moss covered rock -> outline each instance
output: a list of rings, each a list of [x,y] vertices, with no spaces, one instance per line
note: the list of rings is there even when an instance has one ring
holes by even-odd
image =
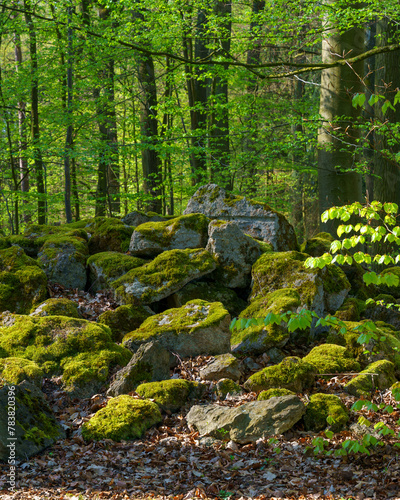
[[[304,361],[297,357],[287,357],[282,362],[277,365],[266,367],[253,375],[245,382],[244,386],[247,390],[257,392],[274,388],[283,388],[288,389],[296,393],[300,393],[314,385],[315,377],[317,373],[316,368],[311,364]]]
[[[215,357],[209,364],[200,370],[200,377],[204,380],[213,380],[215,381],[224,378],[235,380],[239,380],[242,374],[242,372],[239,361],[236,357],[229,353],[227,353]]]
[[[296,252],[282,252],[278,253],[263,254],[254,265],[252,273],[253,283],[251,299],[264,295],[264,290],[274,291],[283,288],[293,288],[299,293],[302,306],[314,311],[320,316],[336,312],[342,304],[350,289],[350,285],[344,273],[336,265],[328,265],[322,269],[308,269],[303,265],[309,255]]]
[[[365,311],[365,301],[360,300],[354,297],[348,297],[344,302],[340,308],[336,311],[335,316],[338,319],[342,321],[360,321],[360,314]]]
[[[146,430],[162,420],[161,414],[157,404],[146,400],[139,400],[127,395],[122,395],[109,401],[106,407],[99,410],[89,421],[84,423],[82,427],[82,435],[85,440],[95,440],[110,439],[115,441],[128,440],[142,437]]]
[[[110,310],[106,311],[99,316],[97,321],[101,324],[107,325],[110,329],[112,333],[113,339],[116,342],[121,342],[124,336],[128,333],[139,328],[146,319],[154,314],[149,307],[138,305],[123,305],[114,310]]]
[[[221,378],[216,384],[213,391],[219,399],[224,400],[229,396],[238,396],[242,395],[244,391],[238,383],[229,378]]]
[[[95,217],[91,235],[88,242],[90,255],[97,253],[110,251],[121,252],[125,252],[129,249],[129,244],[133,231],[133,227],[123,223],[121,220],[115,218]]]
[[[386,294],[379,294],[374,298],[374,302],[370,302],[365,309],[363,316],[364,318],[369,319],[375,322],[383,322],[392,325],[398,332],[400,329],[400,313],[396,299],[392,295]]]
[[[87,394],[91,395],[96,392],[107,379],[110,366],[117,365],[123,366],[127,364],[131,356],[131,352],[111,341],[111,331],[105,325],[98,325],[82,319],[76,319],[60,316],[34,317],[15,315],[4,318],[0,330],[0,347],[11,357],[19,357],[35,361],[46,374],[62,374],[63,382],[67,389],[80,395]]]
[[[153,400],[159,405],[161,409],[174,412],[179,410],[189,399],[195,399],[201,397],[205,389],[203,384],[186,380],[178,379],[169,379],[164,381],[145,383],[138,386],[136,392],[144,398]]]
[[[211,255],[204,249],[189,250],[173,250],[164,252],[158,256],[151,262],[145,265],[130,271],[123,276],[112,283],[116,298],[121,304],[142,304],[144,305],[159,301],[177,291],[189,282],[210,273],[216,268],[216,264]]]
[[[380,360],[368,365],[366,369],[345,385],[345,391],[357,397],[364,395],[368,396],[377,389],[384,390],[392,386],[396,381],[394,374],[395,367],[394,364],[387,360]]]
[[[118,252],[101,252],[89,257],[87,261],[87,265],[89,269],[89,288],[91,293],[95,293],[103,289],[109,289],[111,283],[131,270],[146,264],[148,261]]]
[[[180,308],[168,310],[164,312],[150,317],[144,321],[140,328],[126,335],[122,341],[125,346],[134,351],[142,344],[154,340],[158,341],[161,345],[182,357],[196,356],[202,354],[216,355],[225,353],[230,351],[230,315],[223,307],[221,303],[210,303],[200,300],[194,300]]]
[[[207,234],[209,219],[202,214],[188,214],[170,220],[159,222],[148,222],[135,228],[130,242],[129,249],[132,255],[152,257],[168,250],[179,249],[188,249],[205,248],[207,241]]]
[[[306,407],[306,412],[303,418],[306,430],[309,431],[320,432],[329,426],[333,432],[339,432],[344,429],[349,419],[348,412],[337,395],[317,393],[310,396],[310,401]],[[332,417],[334,421],[332,424],[328,424],[327,419],[328,417]]]
[[[304,361],[313,365],[319,374],[332,374],[355,371],[358,372],[360,369],[360,365],[351,355],[347,348],[333,344],[323,344],[313,348],[308,355],[303,358]]]
[[[274,389],[270,389],[263,391],[262,391],[258,394],[257,399],[258,401],[267,400],[273,397],[278,397],[290,395],[295,395],[295,393],[294,392],[287,389],[279,388],[272,388]]]
[[[195,282],[189,283],[169,297],[167,298],[169,307],[180,307],[184,305],[188,302],[197,299],[201,299],[210,302],[221,302],[231,315],[233,317],[237,317],[247,306],[247,302],[240,298],[238,296],[235,291],[219,283],[209,282],[199,282]]]
[[[263,241],[270,243],[275,251],[297,250],[298,246],[294,230],[282,214],[276,212],[267,205],[253,200],[248,200],[241,196],[236,196],[226,191],[215,184],[209,184],[199,188],[189,201],[183,214],[197,213],[201,213],[213,219],[217,219],[229,221],[234,221],[244,233]]]
[[[29,313],[32,307],[41,302],[47,297],[47,280],[46,275],[40,268],[35,260],[27,256],[23,250],[19,247],[14,246],[0,251],[0,311],[9,311],[24,314]]]
[[[37,364],[31,360],[14,357],[8,357],[6,358],[0,359],[0,386],[5,385],[17,385],[25,380],[29,381],[40,387],[43,376],[43,372]]]
[[[78,306],[74,301],[64,298],[51,298],[46,300],[37,306],[31,311],[30,316],[64,316],[74,318],[81,318],[81,314],[79,313]]]
[[[308,254],[314,257],[318,257],[330,251],[330,246],[334,239],[331,234],[326,232],[322,232],[304,242],[301,246],[301,252]]]
[[[237,329],[234,330],[231,337],[231,349],[235,354],[244,355],[257,355],[266,352],[272,348],[281,348],[287,343],[290,337],[286,323],[283,322],[279,325],[274,323],[267,326],[263,324],[259,325],[253,325],[247,328],[241,330]],[[294,288],[285,288],[267,294],[257,298],[240,314],[239,318],[254,319],[264,319],[270,313],[277,314],[289,311],[296,311],[301,307],[300,295]]]
[[[65,434],[60,425],[56,420],[41,391],[36,387],[24,380],[21,384],[14,386],[14,391],[10,391],[10,387],[6,386],[0,389],[0,461],[7,462],[11,454],[11,449],[15,454],[15,459],[24,461],[31,456],[41,452],[46,448],[52,445],[56,440],[64,438]],[[9,441],[8,423],[11,416],[15,417],[14,441]]]
[[[88,247],[86,240],[80,238],[68,236],[55,236],[48,238],[42,247],[38,255],[38,260],[45,272],[49,281],[55,282],[60,284],[66,288],[73,289],[77,288],[82,290],[85,288],[87,280],[86,269],[86,261],[89,254]]]

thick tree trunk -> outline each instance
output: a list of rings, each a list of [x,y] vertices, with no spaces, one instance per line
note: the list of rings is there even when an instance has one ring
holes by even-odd
[[[363,63],[359,63],[352,68],[346,65],[323,70],[321,78],[320,113],[322,120],[318,135],[318,164],[319,204],[320,214],[331,207],[362,200],[362,192],[361,175],[354,171],[357,157],[355,143],[359,133],[352,125],[355,118],[360,114],[352,105],[352,98],[354,94],[363,90],[358,75],[362,75]],[[353,56],[360,54],[364,48],[364,33],[362,29],[354,28],[342,34],[337,31],[328,18],[325,27],[330,36],[322,42],[322,62],[327,63],[332,62],[349,53]],[[336,236],[336,229],[339,223],[337,220],[321,223],[320,229]],[[340,121],[337,117],[346,117]]]

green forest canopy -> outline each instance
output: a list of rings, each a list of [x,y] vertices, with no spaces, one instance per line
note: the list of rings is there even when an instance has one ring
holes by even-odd
[[[225,188],[266,202],[289,217],[301,239],[318,232],[318,214],[331,206],[372,198],[400,203],[398,104],[400,83],[398,5],[395,1],[282,1],[248,0],[227,2],[218,0],[48,0],[4,0],[0,2],[0,111],[2,124],[0,138],[0,228],[6,233],[19,233],[28,222],[60,222],[60,213],[67,222],[94,215],[122,216],[135,209],[179,215],[196,187],[212,180]]]

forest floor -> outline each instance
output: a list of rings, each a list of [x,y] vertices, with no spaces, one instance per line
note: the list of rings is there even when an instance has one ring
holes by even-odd
[[[185,419],[188,407],[175,414],[165,414],[160,425],[147,431],[142,439],[118,443],[110,440],[86,443],[80,435],[80,425],[108,402],[104,392],[87,399],[73,399],[62,390],[60,379],[44,379],[43,390],[50,405],[67,432],[67,437],[42,453],[18,464],[15,493],[7,490],[8,465],[0,463],[0,500],[7,500],[93,500],[158,499],[189,500],[193,498],[214,499],[282,499],[369,500],[400,499],[400,450],[391,436],[383,438],[384,445],[371,449],[370,455],[360,454],[337,457],[325,454],[314,455],[312,440],[326,435],[305,432],[301,423],[271,442],[267,439],[245,445],[222,441],[207,447],[199,445],[197,433],[187,427]],[[95,298],[81,292],[69,293],[57,287],[51,291],[54,296],[67,296],[79,302],[83,314],[89,319],[93,319],[106,308],[115,306],[106,294],[98,294]],[[342,387],[349,378],[337,376],[329,380],[317,379],[314,392],[336,393],[349,409],[355,399],[344,393]],[[193,380],[198,377],[199,369],[209,361],[210,357],[200,357],[184,361],[175,370],[176,375]],[[383,421],[397,434],[400,430],[397,424],[400,414],[397,410],[391,414],[363,413],[373,423]],[[334,435],[325,449],[332,450],[341,448],[343,440],[361,438],[348,430]],[[257,399],[254,392],[240,398],[230,399],[219,404],[230,406]],[[376,392],[373,399],[377,403],[391,403],[391,393]],[[359,415],[351,412],[351,423],[356,423]],[[305,402],[310,394],[303,394],[302,398]],[[139,397],[135,392],[130,395]]]

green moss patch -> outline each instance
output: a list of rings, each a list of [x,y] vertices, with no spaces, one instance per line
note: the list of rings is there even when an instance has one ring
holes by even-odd
[[[267,400],[273,397],[277,397],[289,395],[295,395],[295,393],[294,392],[287,389],[279,388],[272,388],[274,389],[270,389],[263,391],[262,391],[258,394],[257,399],[258,401]]]
[[[46,300],[37,306],[34,307],[31,312],[31,316],[64,316],[74,318],[82,318],[78,310],[78,305],[74,301],[64,298],[51,298]]]
[[[161,414],[157,404],[150,401],[135,399],[127,395],[122,395],[109,401],[106,407],[100,410],[87,422],[82,425],[82,435],[85,440],[94,440],[111,439],[115,441],[128,440],[142,437],[145,431],[162,420]]]
[[[317,371],[313,365],[304,361],[297,357],[287,357],[279,364],[265,368],[251,376],[245,383],[244,386],[247,390],[257,392],[274,388],[283,388],[291,390],[297,394],[303,392],[303,390],[310,388],[314,385],[315,377]]]
[[[136,388],[136,392],[144,398],[153,400],[164,410],[177,411],[190,399],[200,398],[206,387],[203,384],[186,380],[178,379],[170,379],[162,381],[145,383],[140,385]]]
[[[356,360],[352,358],[350,352],[344,347],[333,344],[323,344],[313,348],[308,355],[303,358],[304,361],[313,365],[319,374],[333,374],[353,371],[358,372],[360,369],[360,365]]]
[[[14,357],[7,357],[9,358],[0,359],[0,385],[16,385],[24,380],[28,380],[39,385],[43,376],[43,372],[37,364],[30,360]]]
[[[352,380],[345,385],[345,389],[348,393],[358,397],[364,395],[368,396],[377,389],[384,390],[392,386],[396,381],[394,374],[395,367],[393,363],[387,360],[380,360],[371,364]]]
[[[114,310],[106,311],[98,317],[98,323],[106,325],[110,328],[114,342],[121,342],[123,338],[126,334],[139,328],[147,318],[153,315],[153,314],[149,308],[145,306],[123,305]]]
[[[310,430],[316,432],[324,430],[328,425],[333,432],[339,432],[344,429],[349,419],[348,413],[344,405],[341,403],[340,398],[334,395],[318,393],[312,395],[306,408],[306,412],[303,418],[306,430]],[[327,419],[328,417],[332,417],[334,421],[332,424],[328,424]]]
[[[243,394],[243,390],[239,384],[228,378],[223,378],[217,382],[214,388],[214,391],[218,398],[224,401],[228,395],[233,396],[238,396]]]
[[[328,253],[330,250],[330,246],[334,239],[331,234],[326,232],[322,232],[317,234],[317,235],[306,241],[301,245],[301,252],[308,254],[314,257],[322,256],[324,253]]]
[[[94,219],[94,230],[89,240],[89,250],[90,254],[109,251],[121,252],[125,252],[128,250],[130,241],[134,228],[125,224],[121,220],[114,218],[105,218],[99,217]]]

